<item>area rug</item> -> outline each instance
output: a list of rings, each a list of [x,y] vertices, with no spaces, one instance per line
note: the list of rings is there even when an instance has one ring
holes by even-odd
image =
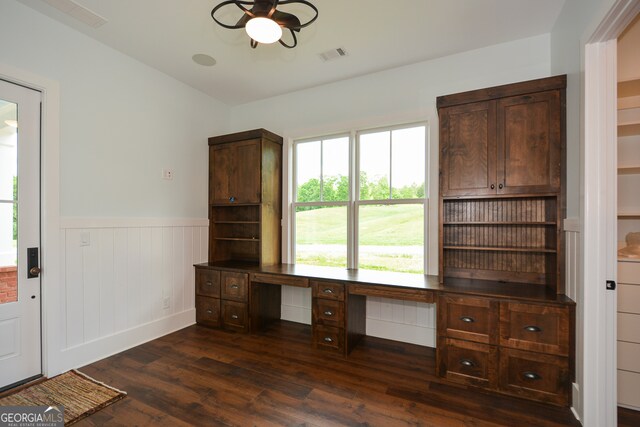
[[[33,385],[0,399],[0,406],[64,406],[64,425],[70,425],[84,418],[125,397],[127,392],[121,391],[100,382],[78,371],[73,370]]]

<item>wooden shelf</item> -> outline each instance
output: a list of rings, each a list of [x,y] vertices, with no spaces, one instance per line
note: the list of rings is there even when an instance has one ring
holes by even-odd
[[[260,224],[260,222],[258,221],[225,221],[221,220],[219,221],[213,221],[214,224]]]
[[[619,220],[620,219],[640,219],[640,212],[618,212],[617,216]]]
[[[496,226],[500,226],[504,225],[507,226],[514,225],[535,226],[539,226],[556,225],[556,222],[551,221],[541,222],[514,221],[501,221],[497,222],[487,221],[477,221],[473,222],[457,221],[445,221],[442,225],[463,225],[465,226],[470,225],[487,226],[485,225]]]
[[[534,248],[512,247],[490,247],[468,246],[454,246],[444,245],[442,249],[451,250],[483,251],[498,252],[517,252],[540,253],[554,253],[558,252],[554,249],[544,248]]]
[[[626,125],[619,125],[618,128],[618,137],[633,136],[635,136],[640,135],[640,124],[630,124]]]
[[[640,174],[640,167],[618,167],[618,174],[621,175],[633,175]]]
[[[260,238],[243,238],[225,237],[215,237],[214,240],[229,241],[235,241],[254,242],[260,242]]]

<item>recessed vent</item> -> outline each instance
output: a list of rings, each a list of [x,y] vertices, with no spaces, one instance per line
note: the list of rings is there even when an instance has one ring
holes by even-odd
[[[81,5],[72,0],[42,0],[45,2],[64,13],[89,26],[94,28],[98,28],[108,22],[105,18],[92,11],[84,6]]]
[[[320,53],[319,55],[321,59],[325,62],[337,59],[343,57],[347,55],[347,53],[344,48],[335,48],[337,49],[333,49]]]

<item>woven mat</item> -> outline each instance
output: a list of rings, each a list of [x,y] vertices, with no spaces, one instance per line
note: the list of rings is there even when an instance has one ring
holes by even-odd
[[[64,417],[65,425],[70,425],[125,397],[126,393],[104,384],[78,371],[73,370],[21,390],[15,393],[0,399],[0,406],[64,406]]]

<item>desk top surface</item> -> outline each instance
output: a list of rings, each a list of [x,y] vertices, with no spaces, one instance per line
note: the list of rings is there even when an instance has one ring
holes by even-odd
[[[342,268],[287,264],[281,264],[261,267],[255,264],[238,262],[213,262],[196,264],[196,267],[267,274],[275,274],[315,279],[332,280],[367,285],[391,287],[438,292],[454,293],[501,298],[514,298],[548,303],[573,304],[572,300],[565,295],[553,292],[548,288],[542,285],[453,278],[445,278],[444,283],[440,283],[438,276],[366,270],[351,270]]]

